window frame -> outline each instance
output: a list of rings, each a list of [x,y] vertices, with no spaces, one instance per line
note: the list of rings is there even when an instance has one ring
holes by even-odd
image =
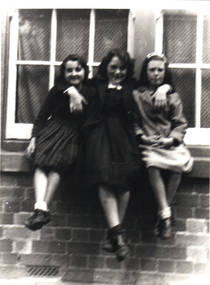
[[[197,11],[192,11],[184,10],[189,15],[197,15],[196,40],[196,62],[191,64],[187,63],[173,63],[169,64],[169,68],[173,69],[177,68],[186,69],[194,69],[196,74],[195,85],[195,128],[188,128],[184,140],[187,145],[210,145],[210,128],[201,128],[201,107],[202,85],[202,70],[206,70],[206,69],[210,71],[210,63],[206,64],[202,63],[202,55],[203,33],[203,20],[205,15],[209,15],[207,11],[197,9]],[[155,37],[155,52],[162,53],[163,49],[163,45],[164,25],[163,27],[164,14],[171,13],[176,13],[177,10],[162,9],[156,14]],[[180,10],[177,11],[180,13]]]
[[[57,24],[56,11],[59,9],[74,9],[71,7],[61,7],[57,8],[53,7],[39,6],[39,10],[40,9],[44,8],[52,10],[51,26],[51,40],[50,61],[43,61],[17,60],[18,38],[18,9],[37,9],[37,7],[31,7],[27,5],[17,7],[17,5],[10,10],[9,45],[9,65],[8,80],[7,99],[6,118],[6,122],[5,139],[8,140],[16,139],[19,140],[26,140],[30,139],[32,130],[33,124],[21,123],[15,123],[16,101],[16,94],[17,66],[20,65],[49,66],[49,84],[48,89],[52,88],[54,84],[55,67],[61,65],[62,61],[56,61],[56,38]],[[90,12],[89,36],[88,59],[88,65],[90,70],[89,77],[92,77],[93,73],[93,68],[98,66],[100,62],[94,61],[94,37],[95,33],[96,9],[87,8]],[[131,10],[127,8],[122,8],[128,10],[129,10],[128,17],[127,42],[127,49],[129,53],[133,56],[134,25],[134,18]]]

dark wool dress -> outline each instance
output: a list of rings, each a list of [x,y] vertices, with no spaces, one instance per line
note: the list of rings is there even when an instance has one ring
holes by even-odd
[[[135,137],[132,123],[128,115],[129,111],[126,109],[125,104],[124,94],[122,90],[112,89],[106,89],[104,97],[104,101],[98,109],[100,110],[100,114],[98,116],[98,121],[89,129],[90,131],[83,149],[82,161],[84,170],[87,175],[87,185],[96,185],[105,184],[122,188],[129,187],[131,182],[138,173],[140,163],[139,152]],[[128,100],[128,106],[132,103]],[[132,94],[130,98],[132,101]]]
[[[45,102],[40,111],[37,118],[34,123],[34,127],[32,133],[32,137],[37,137],[33,163],[34,167],[40,167],[48,170],[52,169],[61,173],[68,173],[75,160],[78,153],[79,135],[81,127],[85,119],[85,114],[74,114],[70,113],[69,104],[70,104],[68,96],[63,94],[63,91],[60,91],[54,86],[49,92]],[[84,87],[81,92],[88,102],[93,95],[95,90],[96,89],[90,87]]]

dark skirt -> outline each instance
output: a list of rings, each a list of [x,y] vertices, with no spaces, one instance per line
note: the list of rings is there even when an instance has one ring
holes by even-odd
[[[74,120],[72,121],[63,118],[57,117],[53,117],[47,122],[37,137],[36,146],[33,163],[34,167],[39,167],[47,169],[51,169],[60,173],[64,173],[69,171],[74,163],[78,152],[78,133],[79,135],[78,125]]]
[[[140,159],[139,152],[134,135],[131,134],[130,130],[126,130],[120,127],[115,121],[116,120],[112,118],[109,122],[105,121],[95,128],[90,135],[84,147],[82,161],[83,159],[83,166],[85,165],[87,180],[84,182],[91,186],[103,184],[121,188],[130,188],[132,184],[138,177],[140,169]]]

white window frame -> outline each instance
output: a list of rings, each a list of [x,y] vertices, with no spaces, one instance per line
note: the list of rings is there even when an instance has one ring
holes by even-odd
[[[202,54],[203,32],[203,20],[204,16],[210,11],[202,10],[198,9],[197,11],[194,10],[189,13],[197,16],[196,41],[196,63],[188,64],[179,63],[173,64],[169,64],[169,68],[175,69],[176,68],[190,69],[190,68],[194,69],[196,74],[195,85],[195,128],[188,128],[184,140],[187,145],[210,145],[210,128],[201,128],[201,105],[202,83],[202,71],[207,69],[210,73],[210,64],[202,64]],[[155,51],[158,53],[162,53],[163,47],[163,25],[164,9],[160,9],[156,15],[155,38]]]
[[[39,2],[39,6],[25,2],[24,5],[18,5],[18,3],[22,1],[13,2],[13,6],[10,7],[10,11],[9,13],[11,18],[10,25],[10,37],[9,60],[8,90],[7,99],[6,129],[5,135],[6,135],[5,139],[21,139],[25,140],[30,139],[32,130],[33,124],[19,123],[15,123],[16,97],[16,72],[18,64],[25,65],[34,65],[49,66],[50,69],[49,74],[49,89],[54,85],[54,81],[55,67],[60,65],[62,62],[56,60],[56,28],[57,24],[56,11],[58,9],[77,9],[78,7],[66,6],[57,6],[52,7],[54,3],[46,5],[45,1]],[[50,61],[30,61],[26,60],[22,61],[17,59],[18,29],[18,9],[52,9],[51,30],[51,46]],[[89,77],[92,77],[93,71],[93,67],[97,67],[100,62],[94,62],[94,47],[95,25],[95,10],[88,7],[86,8],[90,10],[89,41],[88,63],[90,71]],[[127,43],[128,51],[133,57],[134,24],[134,18],[133,14],[130,9],[128,20],[128,26]]]

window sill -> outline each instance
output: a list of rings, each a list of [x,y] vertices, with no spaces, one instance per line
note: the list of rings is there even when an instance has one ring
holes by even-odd
[[[194,165],[192,170],[189,174],[185,174],[187,175],[187,177],[209,178],[209,172],[210,158],[209,154],[210,152],[210,148],[209,146],[203,147],[205,146],[188,146],[189,149],[191,153],[194,158]],[[1,160],[0,171],[5,172],[29,172],[30,170],[30,166],[29,162],[26,157],[25,152],[16,152],[2,151],[1,154]]]

